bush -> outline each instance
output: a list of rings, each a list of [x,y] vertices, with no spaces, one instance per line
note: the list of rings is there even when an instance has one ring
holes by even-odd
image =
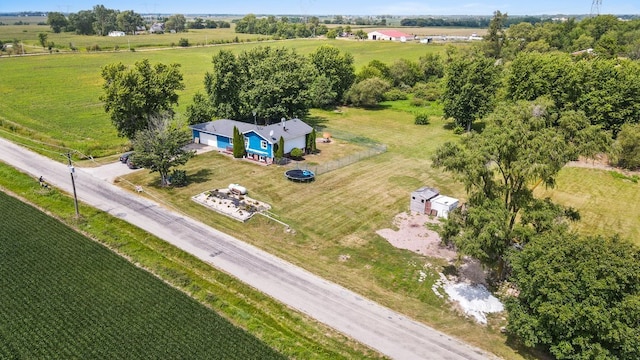
[[[418,83],[413,87],[412,92],[415,98],[419,98],[428,101],[435,101],[439,99],[441,95],[441,92],[436,83]]]
[[[390,101],[405,100],[408,98],[407,94],[403,91],[395,88],[390,90],[383,94],[383,99],[386,101]]]
[[[415,125],[428,125],[429,123],[429,118],[428,114],[424,113],[419,113],[415,115],[415,122],[414,120]]]
[[[186,171],[184,170],[173,170],[169,178],[172,186],[180,187],[188,185],[187,184],[187,178]]]
[[[413,97],[410,102],[411,106],[418,107],[422,107],[426,105],[426,101],[424,99]]]
[[[293,148],[290,153],[291,157],[295,159],[298,159],[302,157],[303,156],[303,152],[301,149],[297,148]]]
[[[179,42],[178,40],[178,45],[182,47],[188,47],[189,45],[189,40],[185,38],[180,38]]]
[[[454,134],[459,135],[464,134],[465,132],[465,128],[463,126],[457,125],[456,125],[453,130]]]

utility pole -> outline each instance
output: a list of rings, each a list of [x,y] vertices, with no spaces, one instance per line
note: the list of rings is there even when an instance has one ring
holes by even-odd
[[[73,192],[74,198],[74,202],[76,218],[79,218],[79,212],[77,196],[74,177],[75,170],[72,164],[71,157],[71,153],[67,153],[66,156],[67,156],[70,173],[71,177]]]

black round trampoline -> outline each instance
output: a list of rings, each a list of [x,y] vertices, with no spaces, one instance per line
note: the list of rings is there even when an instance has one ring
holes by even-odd
[[[285,172],[285,175],[289,180],[299,182],[309,182],[314,180],[315,176],[314,172],[307,170],[297,169],[293,169]]]

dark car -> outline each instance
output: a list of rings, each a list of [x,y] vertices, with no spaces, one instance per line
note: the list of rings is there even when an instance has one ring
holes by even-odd
[[[126,165],[131,169],[136,169],[140,168],[139,166],[134,163],[133,158],[132,156],[129,156],[126,162]]]
[[[119,159],[121,163],[127,163],[128,160],[130,156],[134,153],[133,151],[129,151],[122,154]]]

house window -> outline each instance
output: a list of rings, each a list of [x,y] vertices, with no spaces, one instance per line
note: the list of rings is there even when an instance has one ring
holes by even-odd
[[[262,140],[260,144],[262,150],[263,149],[267,149],[267,142],[266,140]]]
[[[233,145],[233,138],[229,138],[229,145]]]
[[[245,149],[248,149],[249,145],[249,139],[245,137],[244,136],[244,141]]]

